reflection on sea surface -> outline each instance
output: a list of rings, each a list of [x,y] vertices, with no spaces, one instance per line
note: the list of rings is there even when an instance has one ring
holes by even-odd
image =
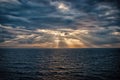
[[[54,80],[58,79],[62,80],[71,79],[70,75],[67,74],[69,74],[73,71],[74,71],[76,67],[77,69],[77,65],[73,63],[75,63],[75,61],[70,57],[73,57],[67,54],[66,55],[66,51],[62,50],[63,51],[58,52],[60,51],[56,51],[50,55],[50,58],[48,60],[50,61],[48,65],[49,70],[49,74],[50,73],[53,75],[49,75],[44,79],[48,80],[47,79],[53,80],[54,78]],[[60,54],[61,53],[63,54]]]
[[[120,64],[120,59],[119,49],[0,49],[0,80],[118,80],[120,79],[119,75],[120,73],[119,62]]]

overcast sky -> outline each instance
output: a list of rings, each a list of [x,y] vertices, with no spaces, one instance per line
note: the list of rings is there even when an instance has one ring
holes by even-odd
[[[120,47],[120,20],[119,22],[120,14],[120,6],[118,5],[118,1],[120,0],[0,0],[0,47],[17,47],[19,48],[24,47],[29,48],[33,47],[42,48],[111,48]]]

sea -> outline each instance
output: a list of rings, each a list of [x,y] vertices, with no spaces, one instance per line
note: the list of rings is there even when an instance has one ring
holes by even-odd
[[[120,80],[120,49],[118,48],[86,48],[66,49],[68,48],[62,49],[51,49],[29,48],[0,48],[0,80]]]

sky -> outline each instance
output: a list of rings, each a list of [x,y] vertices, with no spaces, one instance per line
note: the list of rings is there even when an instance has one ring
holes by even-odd
[[[120,11],[119,0],[0,0],[0,47],[9,48],[9,47],[20,48],[120,48],[120,20],[119,22],[120,15]]]

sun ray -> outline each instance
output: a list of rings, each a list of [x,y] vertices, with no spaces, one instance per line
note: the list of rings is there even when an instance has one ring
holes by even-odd
[[[80,40],[74,39],[69,39],[65,38],[64,40],[67,45],[68,48],[82,48],[80,47],[85,48],[86,47],[84,43],[80,42]]]
[[[79,34],[79,36],[78,36],[74,34],[71,35],[75,38],[76,38],[82,42],[88,47],[98,47],[96,45],[92,44],[88,41],[82,38],[83,34]],[[84,36],[85,38],[85,35]],[[87,36],[86,35],[86,37],[87,37]]]

